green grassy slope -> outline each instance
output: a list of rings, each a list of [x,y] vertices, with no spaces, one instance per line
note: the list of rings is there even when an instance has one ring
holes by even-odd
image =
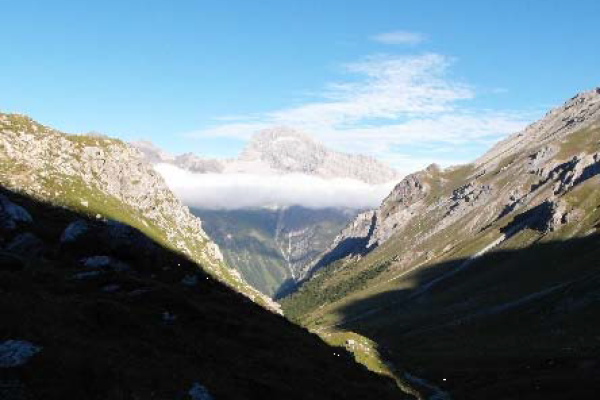
[[[412,371],[460,398],[551,398],[561,391],[586,399],[598,389],[595,378],[600,375],[600,293],[598,284],[600,279],[600,129],[597,123],[563,136],[533,142],[521,151],[498,155],[483,166],[473,164],[449,170],[430,170],[417,176],[425,188],[425,197],[412,204],[384,204],[382,213],[406,212],[409,217],[400,222],[391,238],[363,257],[339,260],[319,271],[295,293],[284,299],[282,305],[288,317],[323,335],[343,331],[354,332],[366,337],[385,350],[384,357],[400,368]]]

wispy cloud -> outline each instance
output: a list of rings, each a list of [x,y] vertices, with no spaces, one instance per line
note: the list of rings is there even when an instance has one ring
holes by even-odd
[[[422,162],[430,157],[412,155],[401,148],[433,145],[442,147],[479,144],[481,151],[492,142],[510,133],[520,130],[533,118],[530,113],[483,109],[469,105],[478,95],[474,87],[451,76],[450,70],[455,61],[452,57],[432,53],[410,56],[373,56],[342,66],[347,80],[328,83],[322,91],[319,99],[298,106],[235,119],[229,118],[187,135],[193,137],[232,137],[246,139],[256,131],[272,125],[286,125],[307,132],[326,144],[340,150],[363,153],[387,160],[402,171],[407,173],[424,166]],[[437,160],[442,164],[457,161],[467,161],[479,154],[472,154],[465,158],[448,157]]]
[[[371,57],[359,62],[345,65],[344,68],[347,73],[360,77],[359,81],[329,84],[323,95],[324,101],[308,104],[290,109],[286,109],[270,113],[267,117],[282,124],[330,126],[354,123],[367,119],[396,119],[404,115],[410,116],[450,111],[454,102],[461,99],[473,98],[473,91],[466,85],[441,79],[452,60],[438,54],[426,54],[418,57]]]
[[[371,39],[377,42],[385,44],[394,45],[415,45],[423,42],[426,38],[423,34],[416,32],[405,31],[399,30],[388,32],[378,34],[371,37]]]

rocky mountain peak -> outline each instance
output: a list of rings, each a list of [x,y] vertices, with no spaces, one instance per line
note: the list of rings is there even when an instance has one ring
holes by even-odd
[[[277,127],[269,129],[263,130],[254,135],[246,147],[240,155],[239,160],[244,161],[252,161],[259,160],[265,162],[273,169],[284,172],[315,173],[323,163],[328,154],[328,152],[326,148],[312,140],[309,136],[287,127]]]
[[[398,173],[393,169],[371,157],[360,155],[343,153],[332,150],[317,142],[308,135],[288,127],[275,127],[258,132],[251,140],[240,156],[239,161],[259,161],[266,164],[273,170],[283,173],[300,173],[314,175],[326,178],[346,178],[355,179],[372,184],[384,183],[398,178]]]
[[[138,149],[143,155],[145,159],[149,162],[153,164],[158,163],[168,162],[172,162],[176,159],[172,155],[164,151],[149,141],[143,140],[131,142],[131,145]]]
[[[237,158],[229,159],[214,159],[200,157],[191,153],[184,154],[174,157],[145,141],[131,143],[145,156],[146,160],[153,164],[162,163],[170,163],[184,169],[198,173],[279,174],[297,173],[317,176],[327,179],[341,178],[354,179],[370,184],[381,184],[400,178],[396,170],[373,158],[364,155],[348,154],[329,149],[306,134],[291,128],[282,126],[261,130],[255,134]]]
[[[175,157],[173,163],[181,168],[194,172],[203,173],[218,173],[222,172],[224,168],[223,163],[219,160],[199,157],[192,153],[188,152]]]

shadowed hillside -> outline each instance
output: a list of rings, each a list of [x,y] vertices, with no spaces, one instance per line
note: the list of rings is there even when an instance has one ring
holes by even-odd
[[[170,399],[181,398],[204,399],[367,399],[396,399],[405,397],[391,380],[373,374],[354,362],[346,352],[328,346],[317,337],[264,309],[210,276],[186,257],[163,248],[134,228],[102,218],[96,219],[1,189],[0,194],[0,385],[0,399],[55,399],[76,398],[99,399]]]
[[[584,237],[561,241],[540,242],[521,249],[494,251],[477,258],[456,259],[417,270],[402,278],[411,285],[343,302],[327,315],[306,317],[303,322],[319,332],[352,331],[371,339],[381,347],[381,353],[394,364],[426,378],[458,398],[489,399],[530,398],[594,398],[600,386],[600,307],[600,235],[594,234]]]
[[[472,163],[443,169],[434,164],[403,179],[376,210],[361,214],[341,232],[321,259],[324,265],[295,292],[281,301],[287,316],[325,336],[341,329],[364,335],[388,352],[395,365],[446,389],[458,398],[547,398],[563,391],[576,398],[589,397],[596,388],[594,376],[600,376],[598,355],[600,259],[600,87],[576,95],[521,131],[510,135]]]

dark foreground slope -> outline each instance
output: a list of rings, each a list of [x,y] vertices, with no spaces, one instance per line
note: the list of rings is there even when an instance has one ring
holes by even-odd
[[[262,308],[208,275],[186,258],[159,246],[133,228],[102,219],[91,219],[62,208],[54,207],[2,189],[0,193],[0,392],[1,399],[286,399],[396,399],[405,397],[391,380],[373,374],[354,362],[345,352],[329,347],[317,337]]]
[[[406,368],[413,374],[423,377],[459,399],[537,399],[560,398],[595,399],[600,388],[600,234],[559,241],[541,241],[522,249],[493,251],[477,259],[458,259],[432,265],[426,270],[415,271],[407,276],[412,285],[349,302],[339,309],[342,320],[336,329],[348,329],[374,340],[393,364]]]

